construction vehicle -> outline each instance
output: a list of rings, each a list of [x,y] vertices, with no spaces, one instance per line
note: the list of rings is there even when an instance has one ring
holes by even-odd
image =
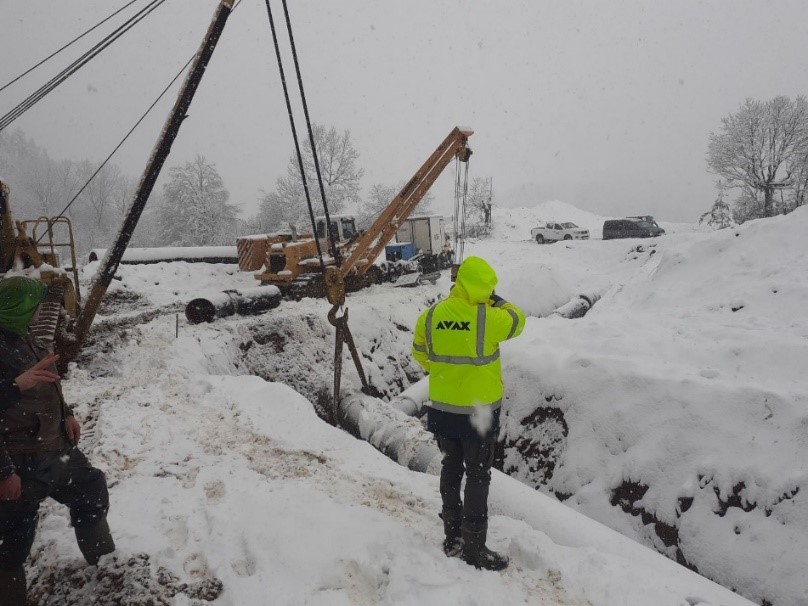
[[[105,293],[116,272],[153,188],[187,113],[189,107],[231,11],[235,0],[220,0],[205,36],[193,60],[170,113],[153,149],[121,227],[111,247],[107,250],[91,287],[86,302],[80,306],[76,257],[71,223],[66,217],[43,218],[15,223],[11,215],[9,188],[0,183],[0,275],[13,270],[27,270],[26,275],[40,279],[48,285],[49,292],[40,309],[40,316],[50,316],[47,327],[50,341],[47,345],[60,355],[59,366],[63,372],[68,363],[77,357],[86,338]],[[67,270],[59,268],[59,248],[69,248],[73,280],[67,276]],[[67,239],[61,242],[56,234],[59,227],[66,229]]]
[[[72,225],[69,219],[61,216],[53,218],[42,216],[35,219],[15,221],[12,214],[10,187],[0,180],[0,278],[10,273],[29,276],[42,281],[48,286],[48,293],[40,311],[37,323],[31,326],[31,332],[48,347],[52,347],[56,338],[57,327],[66,328],[80,313],[80,292],[78,286],[78,274]],[[62,267],[61,259],[66,255],[69,261],[68,267]]]
[[[426,215],[408,218],[395,234],[395,244],[388,244],[385,249],[387,261],[403,260],[417,263],[421,270],[427,273],[449,268],[452,263],[454,255],[446,230],[444,217],[436,215]]]
[[[268,238],[262,241],[260,236],[251,236],[237,242],[240,249],[240,269],[247,271],[255,271],[257,253],[263,250],[266,256],[261,269],[255,276],[263,285],[275,285],[287,296],[294,298],[325,295],[331,300],[328,290],[328,274],[350,292],[393,276],[392,273],[373,263],[402,227],[434,182],[453,158],[466,163],[472,153],[466,142],[473,133],[472,129],[455,127],[366,231],[356,231],[354,218],[349,215],[331,215],[331,226],[328,230],[325,217],[315,218],[316,234],[308,238],[281,240]],[[318,253],[318,245],[327,250],[333,250],[335,244],[341,262],[332,255],[322,255],[322,265]],[[243,263],[241,252],[252,246],[252,254],[245,254]],[[325,284],[323,280],[323,264],[327,270]]]

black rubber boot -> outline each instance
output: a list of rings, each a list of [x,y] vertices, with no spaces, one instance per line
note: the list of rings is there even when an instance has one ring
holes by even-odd
[[[26,581],[24,569],[20,568],[8,570],[0,570],[0,606],[26,606]]]
[[[463,543],[461,533],[461,527],[462,513],[459,511],[446,510],[444,509],[439,517],[443,518],[445,538],[443,544],[444,553],[448,557],[456,557],[461,555]]]
[[[115,545],[111,535],[107,521],[104,519],[94,525],[87,527],[75,527],[75,533],[78,545],[88,564],[93,565],[97,564],[101,556],[111,553],[115,550]]]
[[[505,569],[509,563],[508,557],[488,549],[485,545],[487,534],[487,529],[474,531],[464,527],[462,530],[462,559],[467,563],[474,566],[479,569],[498,571]]]

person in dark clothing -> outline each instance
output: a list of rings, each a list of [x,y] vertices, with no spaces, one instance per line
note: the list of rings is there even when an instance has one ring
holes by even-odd
[[[0,606],[25,606],[26,597],[24,565],[34,540],[40,502],[49,497],[68,506],[78,545],[88,563],[95,566],[102,555],[113,552],[115,548],[106,519],[109,503],[106,481],[103,473],[92,466],[77,447],[80,436],[80,426],[63,397],[55,366],[58,356],[46,352],[27,330],[45,294],[45,284],[23,277],[0,279]]]
[[[505,301],[493,292],[498,280],[494,271],[481,257],[469,257],[459,267],[456,281],[448,298],[437,303],[421,314],[415,328],[412,351],[413,356],[429,374],[429,407],[427,411],[427,427],[436,437],[443,455],[440,485],[443,507],[441,514],[445,530],[444,551],[449,556],[460,555],[467,562],[479,568],[501,570],[507,566],[508,558],[486,548],[488,520],[487,503],[495,444],[498,432],[503,390],[498,343],[520,335],[525,323],[524,314],[514,305]],[[464,472],[466,476],[465,494],[461,500],[461,485]]]

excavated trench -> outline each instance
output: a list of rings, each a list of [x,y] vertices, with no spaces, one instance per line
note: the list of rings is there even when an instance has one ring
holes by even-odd
[[[321,309],[290,305],[285,308],[283,314],[273,313],[236,321],[231,326],[240,356],[238,367],[247,373],[287,384],[309,400],[320,417],[335,425],[331,408],[333,377],[333,331]],[[98,569],[88,570],[79,565],[59,570],[47,568],[38,570],[36,552],[31,561],[31,604],[53,603],[47,596],[59,595],[65,605],[84,603],[79,592],[77,600],[57,594],[61,587],[95,587],[97,604],[117,604],[127,593],[126,587],[135,587],[145,603],[166,604],[175,596],[182,595],[196,604],[215,599],[222,590],[221,583],[211,582],[198,586],[180,582],[166,571],[153,570],[147,554],[135,555],[127,559],[109,558]],[[562,502],[574,495],[552,490],[552,479],[563,459],[570,427],[563,411],[569,407],[562,394],[536,393],[536,406],[519,417],[511,413],[504,424],[505,434],[495,458],[496,467],[535,489],[552,494]],[[373,327],[360,338],[355,335],[369,381],[382,399],[389,400],[422,377],[423,373],[410,357],[411,331],[408,322],[396,317],[378,318],[379,310],[372,310],[366,319]],[[110,371],[98,359],[99,354],[113,351],[121,342],[138,337],[139,326],[157,317],[182,312],[178,305],[143,310],[138,296],[124,294],[109,301],[107,311],[116,314],[96,326],[78,364],[92,374],[103,375]],[[679,540],[679,525],[662,521],[642,506],[642,498],[650,487],[640,480],[624,480],[610,489],[610,504],[641,522],[651,538],[648,545],[698,573]],[[729,496],[722,496],[710,478],[698,477],[698,490],[714,492],[719,504],[714,515],[722,517],[733,507],[749,512],[759,506],[743,498],[744,482],[739,482]],[[677,522],[686,516],[694,497],[680,497],[676,504]],[[359,384],[348,358],[343,365],[344,382]],[[799,493],[799,486],[782,495],[781,502],[790,499]],[[94,415],[91,407],[87,437],[92,438]],[[774,602],[763,599],[760,604],[774,606]],[[424,307],[434,301],[425,297]]]
[[[747,497],[745,481],[738,481],[728,494],[722,492],[712,477],[698,474],[696,478],[696,491],[693,496],[679,496],[675,504],[676,520],[673,524],[662,520],[643,505],[643,498],[651,486],[641,480],[624,479],[609,489],[609,503],[640,523],[642,528],[638,534],[645,537],[645,544],[697,573],[705,575],[688,557],[688,548],[693,549],[692,541],[687,545],[680,540],[680,527],[685,523],[695,499],[710,498],[714,504],[711,512],[718,518],[724,518],[734,507],[747,513],[761,510],[766,517],[771,517],[778,505],[793,499],[800,493],[800,486],[795,486],[785,491],[769,505],[759,504]],[[562,409],[567,410],[572,403],[565,401],[562,395],[539,393],[537,399],[539,404],[530,412],[519,418],[510,415],[498,457],[501,470],[533,488],[553,495],[562,502],[574,496],[553,489],[553,476],[562,463],[569,433],[569,427]],[[777,606],[778,601],[762,596],[760,602],[761,606]],[[733,528],[736,536],[748,531],[740,523]]]
[[[333,329],[320,314],[301,311],[280,318],[269,313],[239,330],[241,359],[250,372],[272,381],[283,381],[308,398],[319,415],[329,423],[336,424],[331,411],[332,387]],[[495,457],[495,467],[537,490],[552,494],[562,502],[575,495],[552,489],[552,479],[564,457],[570,428],[564,413],[572,403],[564,401],[564,394],[536,393],[536,406],[522,414],[510,412],[505,423],[505,432]],[[385,400],[389,400],[423,376],[419,368],[411,363],[409,352],[412,333],[407,325],[378,323],[375,337],[361,340],[360,352],[371,382]],[[700,570],[688,559],[687,548],[681,543],[679,533],[680,521],[686,517],[695,497],[679,497],[676,504],[677,519],[675,523],[664,522],[642,505],[642,498],[650,487],[641,481],[623,480],[610,488],[609,503],[642,524],[642,530],[639,534],[647,537],[646,544],[695,572]],[[743,498],[744,482],[738,483],[729,496],[723,496],[709,478],[698,477],[698,490],[714,493],[718,503],[713,514],[722,518],[733,506],[748,512],[759,507]],[[792,499],[799,491],[798,487],[782,496],[782,500]],[[574,317],[581,317],[580,308],[574,305]],[[774,606],[775,602],[763,599],[760,604]],[[343,368],[353,370],[346,357]],[[771,508],[764,513],[771,516]]]

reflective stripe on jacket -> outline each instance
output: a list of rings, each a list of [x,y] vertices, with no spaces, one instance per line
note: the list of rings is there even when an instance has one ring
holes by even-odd
[[[429,390],[432,408],[460,414],[471,414],[476,406],[487,406],[497,409],[501,404],[503,393],[499,343],[519,335],[524,327],[525,319],[523,313],[513,304],[500,300],[495,303],[490,299],[497,282],[495,271],[480,257],[468,257],[459,269],[457,280],[448,298],[434,305],[421,314],[416,324],[412,352],[414,357],[430,375]]]

